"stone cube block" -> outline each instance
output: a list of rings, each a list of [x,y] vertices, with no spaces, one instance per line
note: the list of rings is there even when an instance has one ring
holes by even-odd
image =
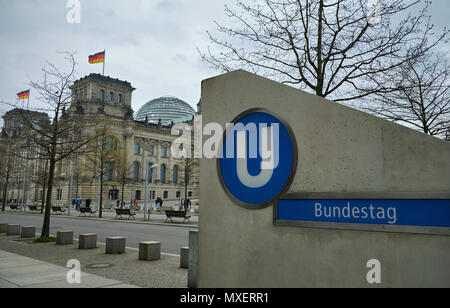
[[[80,234],[79,237],[79,249],[93,249],[97,247],[97,234],[89,233],[91,234]]]
[[[189,247],[182,247],[180,250],[180,267],[183,268],[188,268],[189,252]]]
[[[57,245],[62,245],[71,244],[73,243],[73,239],[74,233],[73,231],[66,230],[64,231],[57,231],[56,242]]]
[[[108,254],[116,254],[125,253],[126,241],[127,240],[123,237],[110,237],[106,238],[106,246],[105,253]]]
[[[36,227],[34,226],[23,226],[21,229],[21,238],[34,238],[36,233]]]
[[[7,229],[8,223],[0,223],[0,233],[6,233],[7,231]]]
[[[158,260],[160,259],[161,251],[161,243],[156,241],[148,241],[144,242],[139,243],[139,260],[149,261]]]
[[[8,224],[7,229],[7,235],[20,235],[21,227],[21,225]]]

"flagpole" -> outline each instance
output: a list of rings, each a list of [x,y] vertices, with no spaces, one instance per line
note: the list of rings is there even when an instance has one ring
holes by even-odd
[[[105,68],[106,54],[106,49],[104,50],[104,54],[103,69],[103,74],[104,76]]]
[[[29,102],[30,90],[29,90],[27,104],[27,111],[29,108]]]

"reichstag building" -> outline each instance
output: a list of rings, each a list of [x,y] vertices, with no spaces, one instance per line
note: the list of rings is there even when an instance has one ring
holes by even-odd
[[[198,163],[187,166],[185,158],[177,159],[171,156],[171,145],[178,136],[171,135],[171,127],[176,123],[185,122],[192,125],[195,111],[189,104],[175,97],[162,97],[151,100],[140,108],[135,114],[131,106],[133,88],[129,82],[97,74],[91,74],[76,81],[70,88],[72,92],[72,100],[69,109],[65,110],[68,114],[75,113],[105,120],[109,142],[115,150],[120,150],[126,158],[127,171],[125,184],[120,178],[121,171],[114,161],[105,161],[105,172],[103,176],[103,205],[114,206],[118,200],[123,198],[128,206],[136,200],[142,205],[146,186],[148,190],[148,198],[154,200],[159,198],[167,205],[177,206],[185,195],[190,199],[193,205],[197,204],[199,195],[199,170]],[[53,192],[53,204],[64,206],[71,200],[79,196],[84,200],[91,199],[94,207],[99,199],[100,178],[86,157],[82,156],[68,159],[57,163]],[[43,190],[44,186],[38,175],[45,168],[44,161],[21,161],[16,164],[18,168],[9,181],[8,199],[19,200],[25,196],[27,204],[40,202],[44,194]],[[5,140],[14,136],[20,128],[21,124],[19,113],[24,110],[13,109],[3,116],[4,124],[0,138]],[[51,121],[46,114],[27,111],[27,116],[36,118],[36,121]],[[69,183],[72,177],[72,195],[69,197]]]

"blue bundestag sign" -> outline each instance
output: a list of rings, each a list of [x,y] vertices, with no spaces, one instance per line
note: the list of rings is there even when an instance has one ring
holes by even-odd
[[[286,192],[291,182],[297,166],[297,148],[294,136],[289,126],[277,116],[266,110],[257,108],[249,110],[241,114],[232,121],[232,126],[228,127],[223,139],[220,157],[217,161],[218,174],[224,188],[232,200],[239,205],[251,209],[257,209],[272,205],[273,201]]]
[[[278,200],[275,210],[275,223],[281,225],[340,228],[351,229],[402,231],[402,228],[413,232],[409,227],[428,228],[432,229],[439,228],[439,233],[448,234],[450,229],[450,201],[447,194],[433,194],[429,194],[424,198],[420,198],[420,194],[416,196],[404,194],[387,193],[384,199],[381,194],[375,198],[363,197],[359,193],[359,198],[350,196],[346,198],[345,194],[317,194],[303,198],[298,196],[302,194],[294,194]],[[416,229],[422,234],[422,230]]]

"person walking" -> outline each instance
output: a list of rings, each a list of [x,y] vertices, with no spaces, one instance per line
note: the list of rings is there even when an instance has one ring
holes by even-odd
[[[80,196],[78,196],[75,202],[76,207],[76,211],[78,212],[80,211],[81,203],[82,205],[82,200]]]
[[[184,199],[180,199],[179,210],[180,211],[184,211]]]
[[[187,208],[190,209],[191,207],[191,200],[189,199],[187,199]]]
[[[90,207],[91,201],[92,200],[88,198],[86,201],[86,208],[89,209]]]

